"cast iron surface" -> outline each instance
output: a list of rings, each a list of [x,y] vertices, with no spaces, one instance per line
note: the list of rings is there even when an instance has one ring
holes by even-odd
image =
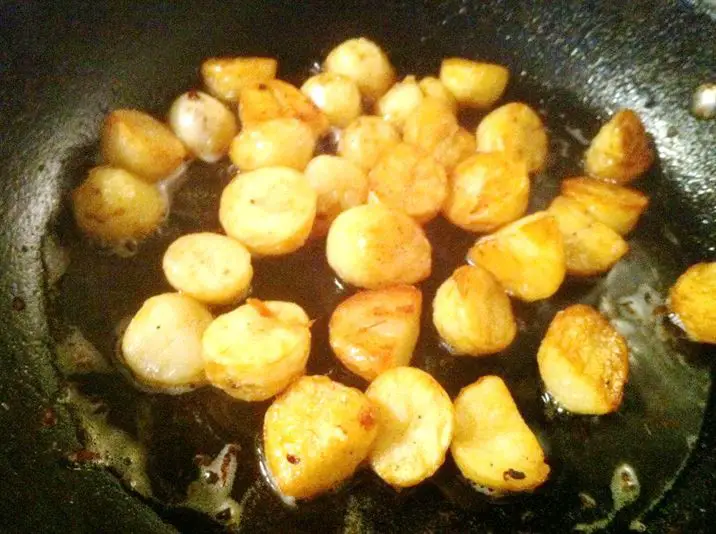
[[[434,57],[463,54],[499,61],[548,88],[578,95],[589,109],[608,110],[627,105],[638,110],[654,136],[666,179],[653,200],[673,215],[673,230],[691,253],[688,261],[716,258],[716,158],[714,154],[716,122],[696,122],[686,111],[692,89],[716,76],[716,24],[686,4],[663,2],[632,2],[627,9],[615,3],[585,6],[565,1],[546,4],[526,2],[390,4],[358,2],[348,7],[336,4],[261,3],[171,4],[129,8],[114,2],[3,3],[0,13],[0,252],[3,276],[0,282],[0,488],[0,524],[9,532],[171,532],[151,508],[125,491],[112,475],[101,470],[71,470],[59,460],[79,444],[67,413],[55,403],[60,385],[53,367],[47,319],[41,246],[48,224],[62,202],[74,161],[95,143],[100,121],[107,109],[128,106],[161,112],[175,95],[196,83],[196,67],[205,56],[236,53],[277,55],[286,72],[297,72],[346,36],[365,34],[383,43],[404,70],[434,71]],[[663,505],[646,519],[651,531],[703,531],[713,522],[716,475],[716,413],[709,407],[702,437],[692,461]],[[457,530],[460,517],[443,528]]]

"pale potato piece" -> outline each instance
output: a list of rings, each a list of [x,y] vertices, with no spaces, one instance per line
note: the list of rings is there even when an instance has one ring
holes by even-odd
[[[324,70],[328,72],[346,76],[355,81],[363,95],[369,100],[376,101],[395,83],[395,72],[385,52],[374,42],[366,38],[361,37],[347,40],[330,51],[324,63]]]
[[[454,95],[450,91],[438,78],[430,76],[422,79],[418,84],[424,96],[436,99],[444,102],[453,113],[457,113],[457,102]]]
[[[406,76],[402,81],[395,84],[381,98],[377,103],[375,108],[376,114],[395,125],[398,130],[402,130],[403,125],[406,119],[417,107],[421,102],[423,98],[423,93],[418,84],[414,76]]]
[[[483,63],[461,58],[447,58],[442,61],[440,71],[440,80],[451,92],[455,97],[459,105],[477,108],[487,108],[493,105],[503,94],[509,80],[509,72],[507,68],[498,64]]]
[[[677,317],[690,339],[699,342],[716,344],[716,262],[709,263],[699,263],[688,268],[686,272],[682,274],[671,289],[669,296],[669,306],[671,310]]]
[[[310,321],[304,310],[296,304],[289,302],[248,299],[246,303],[232,311],[217,317],[207,328],[202,339],[203,354],[206,376],[210,383],[235,398],[246,401],[263,401],[281,392],[304,373],[310,350],[311,340]]]
[[[627,381],[629,364],[627,344],[621,334],[595,309],[586,305],[578,304],[556,313],[540,346],[537,357],[541,377],[547,390],[562,407],[574,413],[600,415],[616,411],[621,403],[624,387]]]
[[[202,355],[202,335],[213,319],[211,314],[203,305],[189,297],[175,293],[166,293],[147,299],[132,319],[124,333],[121,344],[122,360],[138,381],[149,386],[168,389],[197,386],[205,383],[204,366]]]
[[[401,143],[385,151],[368,175],[369,189],[374,199],[389,206],[403,211],[423,224],[433,219],[439,212],[448,192],[448,179],[444,168],[432,156],[424,154],[420,149],[406,143]]]
[[[184,235],[173,242],[167,249],[163,257],[162,267],[168,282],[177,290],[203,303],[213,305],[226,305],[235,303],[245,298],[249,290],[253,274],[250,254],[242,244],[235,240],[223,235],[206,232]]]
[[[228,153],[229,147],[238,130],[237,122],[233,113],[221,102],[205,93],[198,91],[190,91],[183,94],[174,101],[169,112],[169,124],[176,135],[195,156],[204,161],[210,163],[218,161]]]
[[[497,280],[486,270],[478,266],[462,266],[455,270],[451,276],[438,288],[433,303],[433,322],[439,334],[456,355],[480,356],[497,353],[511,344],[516,334],[517,328],[509,299]]]
[[[308,499],[333,488],[350,477],[366,458],[377,435],[376,411],[370,400],[360,391],[333,381],[324,376],[308,376],[299,379],[282,395],[274,401],[265,414],[263,432],[263,452],[270,475],[279,492],[288,497],[299,499]]]
[[[119,244],[125,241],[143,238],[156,230],[166,217],[167,209],[166,201],[157,189],[128,171],[110,166],[100,166],[90,170],[87,179],[72,192],[72,207],[77,226],[90,237],[105,244]]]
[[[563,180],[561,186],[561,194],[576,201],[593,217],[621,235],[626,235],[635,227],[641,215],[647,207],[649,202],[648,197],[638,190],[587,177],[579,177]]]
[[[490,232],[521,217],[526,211],[529,199],[530,181],[526,166],[522,160],[510,160],[501,153],[478,153],[461,162],[452,173],[448,195],[443,207],[443,215],[454,224],[466,230],[474,232]]]
[[[429,374],[419,369],[410,367],[398,367],[385,372],[373,381],[366,391],[366,395],[373,403],[377,411],[378,432],[369,460],[372,469],[379,477],[392,486],[400,488],[415,486],[435,473],[443,463],[453,435],[454,411],[451,399],[439,383]]]
[[[476,143],[475,136],[465,129],[461,127],[451,135],[447,137],[442,141],[438,143],[432,152],[433,157],[443,166],[448,174],[452,173],[456,166],[476,152]]]
[[[359,166],[366,172],[370,171],[384,152],[400,142],[400,134],[392,124],[379,117],[369,116],[361,116],[351,123],[341,134],[337,150],[338,154]]]
[[[523,419],[508,389],[500,377],[494,376],[484,376],[462,390],[454,402],[455,412],[455,427],[451,450],[455,462],[463,475],[477,485],[504,492],[518,492],[531,490],[543,484],[549,476],[550,468],[545,462],[544,452],[535,436]]]
[[[525,301],[530,302],[550,297],[560,288],[565,276],[566,264],[564,243],[556,219],[546,212],[538,212],[522,218],[502,228],[493,234],[480,238],[468,252],[468,259],[471,263],[483,266],[496,277],[509,294]]]
[[[432,248],[421,227],[407,214],[378,203],[355,207],[345,211],[336,218],[329,230],[326,246],[327,259],[330,266],[343,281],[356,286],[369,289],[376,289],[401,284],[414,284],[430,276],[432,265]]]
[[[563,236],[567,270],[568,274],[579,276],[588,276],[600,274],[607,271],[623,256],[628,252],[629,247],[622,237],[613,230],[590,215],[580,203],[573,199],[560,195],[554,199],[547,210],[555,219]]]
[[[626,109],[618,112],[605,124],[601,128],[592,141],[585,155],[585,168],[586,172],[601,179],[621,184],[630,182],[648,170],[654,159],[654,154],[644,127],[638,115],[632,110]]]
[[[526,162],[529,173],[538,172],[545,166],[548,150],[548,139],[546,130],[538,114],[524,103],[513,102],[502,106],[494,110],[484,117],[478,126],[476,133],[477,150],[481,152],[503,152],[509,157],[515,159],[522,159]]]
[[[248,85],[242,90],[239,101],[239,117],[243,127],[260,122],[281,118],[293,118],[298,119],[310,126],[316,138],[323,136],[328,130],[330,125],[327,117],[319,107],[296,87],[282,80],[275,79]]]
[[[186,148],[169,127],[147,114],[139,111],[128,109],[119,109],[111,112],[105,118],[100,135],[100,147],[103,159],[110,165],[125,169],[150,182],[154,182],[170,176],[183,162],[187,156]]]
[[[362,113],[362,103],[360,91],[356,83],[350,77],[328,72],[323,72],[311,77],[301,86],[301,90],[327,117],[331,125],[341,128],[345,128]]]
[[[329,340],[332,350],[340,361],[349,369],[366,380],[371,381],[386,370],[409,364],[419,335],[422,298],[420,290],[412,286],[400,285],[383,289],[360,291],[338,305],[331,316],[329,324]]]
[[[403,136],[404,141],[422,149],[428,153],[432,153],[441,143],[450,138],[459,130],[457,119],[446,103],[438,99],[425,97],[422,101],[406,119],[404,123]]]
[[[326,235],[331,224],[339,214],[349,208],[364,204],[367,200],[368,194],[368,180],[362,169],[350,161],[339,156],[325,155],[314,157],[306,167],[304,174],[317,194],[317,210],[312,233],[316,236],[322,236]]]
[[[261,57],[226,57],[224,58],[210,58],[204,61],[201,66],[201,74],[205,85],[212,94],[226,101],[238,101],[242,90],[248,85],[259,82],[265,82],[275,78],[278,65],[276,59]]]
[[[234,139],[231,144],[229,153],[231,161],[242,171],[250,171],[264,167],[283,166],[300,170],[304,169],[313,156],[316,144],[316,138],[310,126],[301,120],[293,118],[278,118],[263,122],[251,124],[243,129]]]
[[[310,183],[302,173],[286,167],[266,167],[254,171],[240,174],[225,188],[221,195],[219,213],[220,223],[228,235],[242,243],[253,255],[268,256],[287,254],[296,250],[304,244],[310,233],[316,213],[317,196]]]

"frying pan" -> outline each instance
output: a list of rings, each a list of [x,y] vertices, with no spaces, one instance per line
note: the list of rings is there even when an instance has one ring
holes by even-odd
[[[131,268],[133,284],[106,274],[101,282],[63,286],[52,279],[63,259],[55,241],[67,240],[66,194],[93,162],[100,121],[109,108],[134,107],[162,115],[174,96],[197,84],[197,67],[204,57],[237,54],[278,56],[283,75],[299,77],[332,46],[346,38],[363,34],[381,43],[402,72],[434,73],[441,56],[460,55],[508,64],[514,76],[514,97],[523,99],[593,133],[598,119],[623,106],[639,111],[657,147],[660,168],[638,184],[652,196],[651,217],[642,236],[650,251],[634,262],[680,265],[716,258],[716,121],[698,121],[687,112],[692,90],[716,76],[716,25],[706,6],[674,1],[594,2],[362,2],[340,3],[257,2],[147,3],[130,6],[120,1],[62,2],[1,2],[0,13],[0,259],[3,268],[0,283],[0,530],[11,532],[157,532],[221,530],[216,524],[186,509],[162,505],[127,489],[116,470],[68,463],[68,451],[80,451],[85,437],[65,401],[67,391],[54,363],[56,314],[71,315],[91,332],[104,329],[87,310],[132,309],[156,287],[157,267]],[[376,531],[565,531],[573,527],[575,489],[556,486],[525,501],[464,505],[464,492],[439,479],[423,489],[392,497],[364,510],[362,527]],[[716,412],[710,398],[705,409],[693,408],[703,428],[687,464],[665,498],[641,519],[651,532],[706,532],[715,521],[716,479]],[[319,501],[300,513],[269,507],[251,523],[241,526],[242,531],[335,531],[343,525],[339,512],[346,506],[346,496]],[[712,349],[687,350],[687,366],[700,378],[661,398],[649,397],[651,403],[670,407],[698,385],[710,384]],[[135,402],[119,379],[96,377],[99,389],[118,406]],[[668,463],[668,443],[655,442],[646,448],[650,464]],[[184,454],[167,429],[167,439],[158,441],[166,456]],[[648,442],[656,439],[635,429],[623,443]],[[359,479],[347,493],[361,494],[372,482]],[[609,529],[623,531],[629,522],[619,516]],[[64,291],[74,296],[58,309],[56,296]],[[181,478],[170,461],[157,470]],[[158,254],[162,242],[146,245],[146,255]],[[175,427],[183,420],[170,410],[165,414]],[[94,258],[92,266],[100,269],[109,260]],[[658,497],[672,479],[653,488]],[[126,424],[119,409],[114,424]],[[578,433],[568,438],[577,443],[586,437]],[[672,245],[658,238],[666,230]],[[208,214],[203,226],[215,224]],[[206,198],[193,198],[195,208]]]

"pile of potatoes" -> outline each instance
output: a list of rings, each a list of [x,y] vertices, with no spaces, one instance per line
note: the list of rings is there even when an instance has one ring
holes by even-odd
[[[423,295],[417,284],[432,275],[432,247],[422,227],[438,215],[477,237],[467,254],[467,262],[440,285],[431,304],[434,327],[455,356],[481,357],[501,352],[513,342],[517,329],[510,298],[532,303],[553,296],[567,276],[592,276],[607,272],[629,250],[625,238],[649,203],[646,195],[625,185],[649,169],[654,155],[640,118],[631,110],[618,111],[600,130],[585,153],[585,176],[564,179],[559,194],[546,210],[527,214],[532,176],[545,168],[549,137],[539,114],[521,101],[493,108],[505,91],[510,75],[506,67],[459,58],[444,59],[438,76],[398,78],[385,52],[369,39],[359,38],[342,42],[327,55],[322,69],[299,88],[277,78],[278,62],[267,57],[208,58],[200,68],[206,92],[192,90],[175,99],[166,123],[136,110],[114,110],[106,117],[101,133],[102,164],[71,194],[77,226],[93,240],[108,245],[145,238],[157,229],[167,216],[168,200],[158,185],[178,174],[193,157],[211,163],[228,156],[238,172],[220,196],[219,217],[224,233],[184,234],[167,248],[162,264],[167,281],[177,291],[149,298],[129,323],[121,341],[121,360],[141,384],[169,392],[209,384],[242,401],[274,400],[266,412],[263,431],[264,460],[273,483],[284,496],[305,500],[335,487],[365,463],[386,483],[397,488],[414,486],[434,474],[450,451],[461,473],[474,484],[500,492],[527,491],[545,483],[550,471],[541,445],[520,414],[505,383],[497,376],[479,377],[452,401],[440,384],[426,372],[410,366],[421,323]],[[563,408],[577,414],[605,414],[618,410],[628,375],[628,346],[607,319],[590,306],[576,304],[556,314],[535,357],[545,388]],[[338,361],[368,383],[365,393],[322,376],[304,376],[311,349],[311,319],[297,303],[249,298],[252,276],[262,257],[286,255],[319,238],[325,238],[327,261],[342,281],[359,289],[336,308],[329,322],[329,343]],[[716,343],[716,264],[700,264],[683,275],[671,291],[671,306],[690,338]],[[469,107],[486,112],[474,133],[459,125],[458,112]],[[330,135],[335,142],[335,153],[318,153],[319,141]],[[232,309],[215,317],[217,307]]]

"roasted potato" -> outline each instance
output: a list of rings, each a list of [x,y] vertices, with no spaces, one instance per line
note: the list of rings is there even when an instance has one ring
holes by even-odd
[[[577,304],[557,313],[551,323],[539,349],[537,357],[540,374],[547,390],[562,407],[574,413],[599,415],[616,411],[621,403],[624,387],[627,381],[629,364],[627,344],[621,334],[595,309],[587,305]]]
[[[361,291],[348,298],[336,307],[329,322],[329,340],[332,350],[340,361],[349,369],[366,380],[371,381],[386,370],[409,364],[419,335],[422,300],[422,294],[417,288],[407,285],[399,285],[376,290]]]
[[[169,112],[169,124],[176,135],[197,158],[210,163],[218,161],[228,153],[229,147],[238,130],[237,122],[233,113],[221,102],[205,93],[198,91],[190,91],[183,94],[174,101]]]
[[[304,244],[310,233],[316,213],[317,195],[304,175],[292,169],[284,167],[266,167],[250,172],[242,173],[225,188],[220,198],[219,218],[222,226],[228,235],[242,243],[253,255],[268,256],[287,254],[296,250]]]
[[[345,211],[336,218],[329,230],[326,246],[327,259],[330,266],[342,280],[356,286],[369,289],[376,289],[401,284],[414,284],[427,278],[431,274],[432,260],[432,248],[421,227],[407,214],[378,203],[359,206]]]
[[[165,293],[148,299],[134,316],[125,331],[121,343],[121,352],[122,360],[138,381],[151,387],[171,389],[197,386],[205,383],[204,364],[202,357],[202,335],[213,319],[211,314],[203,305],[189,297],[175,293]]]
[[[143,238],[156,230],[164,220],[167,212],[167,204],[165,199],[155,187],[145,182],[130,172],[115,167],[101,166],[90,170],[87,179],[72,192],[72,207],[77,227],[91,238],[107,245],[120,244],[125,241]]]
[[[478,126],[476,132],[477,152],[503,152],[510,158],[524,160],[530,173],[538,172],[545,166],[548,150],[548,139],[546,130],[538,114],[524,103],[513,102],[502,106],[494,110],[484,117]]]
[[[370,171],[384,152],[400,142],[400,135],[393,125],[379,117],[367,116],[361,116],[354,121],[342,132],[338,145],[337,153],[360,167],[366,172]]]
[[[565,249],[562,237],[556,219],[546,212],[537,212],[516,221],[502,228],[493,234],[480,238],[468,252],[468,260],[489,270],[499,281],[509,294],[528,302],[534,301],[550,297],[558,290],[564,280],[566,268]]]
[[[477,153],[465,160],[456,167],[452,173],[446,200],[443,206],[443,215],[454,224],[468,231],[477,232],[490,232],[521,217],[525,213],[529,199],[530,181],[526,166],[522,160],[511,160],[501,153]]]
[[[365,392],[376,408],[378,427],[377,437],[369,457],[370,466],[376,474],[390,485],[399,488],[415,486],[435,473],[443,463],[453,435],[454,411],[451,399],[439,383],[429,374],[419,369],[410,367],[399,367],[386,371],[373,381]]]
[[[654,159],[654,154],[644,127],[638,115],[632,110],[626,109],[618,112],[602,127],[592,141],[585,155],[585,169],[587,173],[600,179],[622,184],[630,182],[648,170]]]
[[[480,356],[497,353],[510,345],[516,334],[517,329],[509,299],[496,279],[486,270],[478,266],[462,266],[455,270],[451,276],[438,288],[433,303],[433,322],[439,334],[456,355]]]
[[[457,102],[454,95],[452,93],[438,78],[430,76],[422,79],[418,84],[422,92],[424,97],[434,98],[441,101],[446,104],[449,109],[455,114],[457,113]]]
[[[298,499],[308,499],[335,487],[352,475],[362,461],[366,459],[377,434],[376,411],[370,400],[360,391],[335,382],[324,376],[307,376],[299,379],[282,395],[274,401],[265,414],[263,432],[263,452],[270,475],[278,490],[285,496]]]
[[[326,115],[330,124],[339,128],[345,128],[362,113],[362,104],[360,91],[355,81],[346,76],[328,72],[323,72],[311,77],[302,85],[301,90]]]
[[[317,105],[296,87],[282,80],[274,79],[248,85],[241,92],[239,103],[239,117],[243,127],[273,119],[284,118],[292,118],[300,120],[310,127],[317,139],[323,136],[328,130],[330,125],[327,117]]]
[[[464,476],[478,486],[504,492],[519,492],[534,489],[546,481],[550,472],[541,447],[535,436],[522,418],[508,388],[498,376],[484,376],[462,390],[454,402],[455,412],[455,427],[451,450],[455,462]]]
[[[449,176],[458,164],[476,153],[476,141],[474,135],[469,132],[460,126],[453,134],[437,144],[432,153],[433,157],[444,167]]]
[[[487,108],[492,106],[503,94],[509,80],[509,72],[507,68],[500,65],[477,62],[462,58],[447,58],[442,61],[440,72],[440,80],[450,91],[455,97],[459,105],[467,107],[480,108]]]
[[[228,305],[242,300],[248,293],[253,274],[250,254],[242,244],[235,240],[223,235],[206,232],[184,235],[173,242],[165,252],[162,265],[167,281],[177,290],[203,303],[213,305]]]
[[[347,209],[363,204],[367,201],[368,193],[368,180],[362,169],[350,161],[339,156],[327,155],[323,154],[316,157],[309,162],[304,173],[309,182],[317,194],[317,211],[312,233],[316,236],[325,236],[331,224],[339,214]]]
[[[149,182],[155,182],[169,176],[178,169],[187,156],[186,148],[169,127],[147,114],[139,111],[128,109],[117,109],[106,115],[100,134],[100,145],[102,156],[109,165],[125,169]]]
[[[636,225],[641,215],[648,206],[649,198],[638,190],[587,177],[578,177],[564,180],[561,185],[561,194],[578,202],[590,215],[622,236],[628,234]]]
[[[405,120],[403,131],[403,140],[421,149],[427,153],[431,153],[437,149],[441,143],[450,138],[459,130],[457,119],[445,102],[434,98],[425,97],[422,101]]]
[[[678,279],[670,291],[669,298],[669,306],[682,327],[693,341],[716,344],[716,262],[702,263],[691,266]]]
[[[431,156],[425,154],[418,148],[406,143],[401,143],[385,151],[368,175],[368,181],[371,198],[392,207],[403,211],[423,224],[433,219],[439,212],[448,192],[448,179],[444,168]]]
[[[564,196],[558,196],[552,202],[547,210],[555,219],[563,236],[566,261],[567,273],[576,276],[588,276],[600,274],[607,271],[623,256],[628,252],[629,247],[622,237],[613,230],[590,215],[584,207],[577,201]]]
[[[204,61],[201,66],[201,74],[205,85],[213,95],[226,101],[238,101],[242,90],[250,84],[269,81],[275,78],[278,65],[276,60],[272,58],[256,57],[227,57],[225,58],[210,58]]]
[[[265,167],[285,166],[300,170],[304,169],[313,156],[316,144],[316,138],[310,126],[301,120],[293,118],[278,118],[262,122],[252,124],[246,127],[235,137],[230,146],[229,156],[232,162],[242,171],[249,171]]]
[[[374,102],[384,95],[395,82],[395,72],[385,52],[373,41],[362,37],[347,40],[330,51],[324,63],[324,70],[328,72],[347,76],[356,82],[363,96]]]
[[[423,98],[423,93],[418,84],[414,76],[406,76],[402,81],[395,84],[377,101],[375,110],[376,114],[395,125],[398,130],[401,131],[406,118],[414,111],[421,102]]]
[[[203,355],[206,375],[211,384],[223,390],[231,396],[244,401],[263,401],[281,392],[292,382],[304,374],[311,343],[310,320],[302,308],[294,303],[278,301],[262,301],[249,298],[246,303],[232,311],[217,317],[206,329],[202,339]]]

